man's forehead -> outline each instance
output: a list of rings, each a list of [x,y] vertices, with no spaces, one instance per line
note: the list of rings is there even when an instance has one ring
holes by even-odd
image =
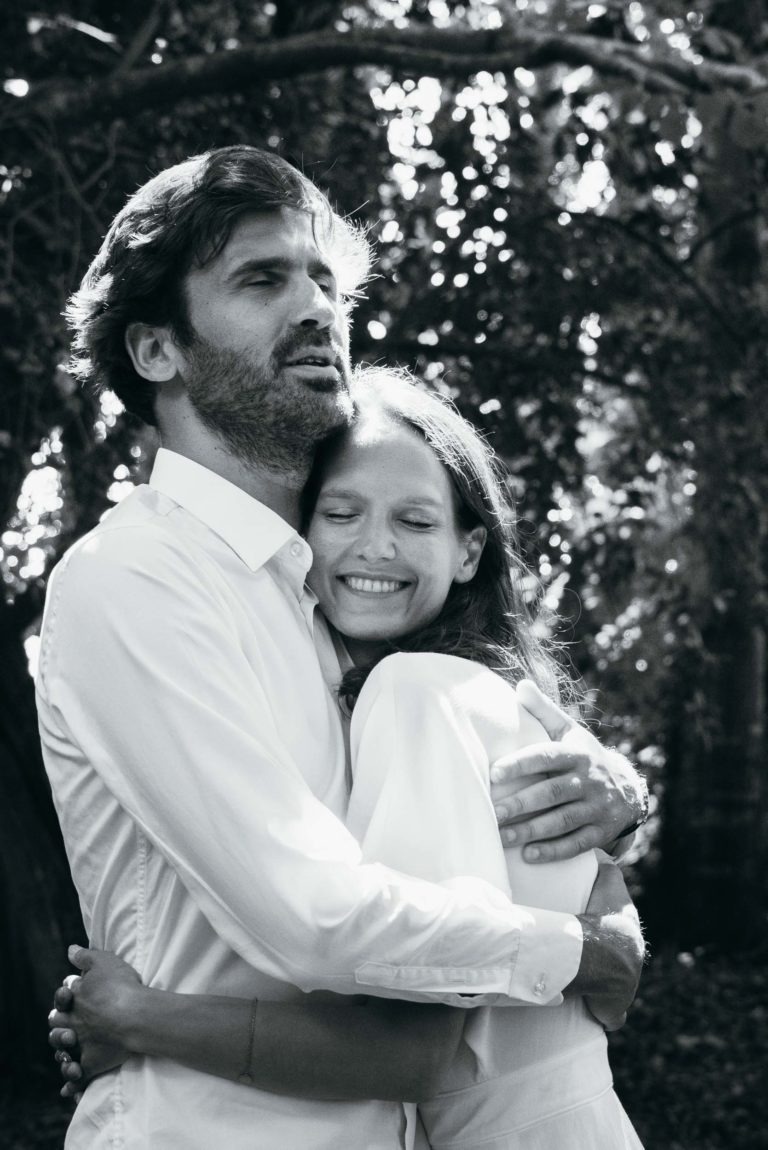
[[[278,211],[251,213],[238,220],[221,252],[214,262],[218,264],[222,274],[226,276],[244,261],[256,259],[260,261],[271,257],[324,263],[329,261],[330,256],[322,236],[322,226],[310,212],[283,206]]]

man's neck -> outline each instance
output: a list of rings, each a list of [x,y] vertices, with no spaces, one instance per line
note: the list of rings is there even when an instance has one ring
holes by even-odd
[[[232,483],[268,507],[297,529],[300,522],[299,497],[309,472],[312,460],[301,461],[290,471],[277,471],[242,459],[234,455],[222,439],[195,420],[186,420],[161,427],[161,440],[162,446],[190,459]]]

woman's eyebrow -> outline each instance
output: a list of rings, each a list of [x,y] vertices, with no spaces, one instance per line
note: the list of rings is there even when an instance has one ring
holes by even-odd
[[[402,505],[417,507],[428,507],[438,511],[442,509],[443,505],[442,501],[427,495],[412,494],[402,498]],[[318,503],[323,499],[360,499],[365,498],[361,492],[337,487],[324,487],[318,497]]]
[[[411,495],[403,498],[402,503],[409,506],[431,508],[437,511],[441,511],[444,505],[443,500],[426,495]]]
[[[331,487],[324,487],[320,492],[318,496],[318,501],[325,498],[345,498],[349,499],[356,498],[360,498],[360,493],[343,488]]]

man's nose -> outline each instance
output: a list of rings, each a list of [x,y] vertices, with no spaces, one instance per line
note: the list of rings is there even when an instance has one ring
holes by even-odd
[[[313,327],[323,329],[338,325],[340,318],[338,302],[324,291],[321,285],[308,277],[303,286],[297,304],[296,322],[303,327]]]

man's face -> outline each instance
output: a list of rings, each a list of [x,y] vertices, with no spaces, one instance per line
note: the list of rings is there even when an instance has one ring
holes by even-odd
[[[287,464],[337,428],[350,422],[352,415],[349,382],[347,323],[331,266],[316,242],[310,214],[286,207],[278,212],[244,216],[235,226],[224,249],[204,267],[191,269],[184,283],[189,319],[196,338],[183,352],[186,363],[183,377],[190,400],[204,422],[220,434],[240,457],[259,464]]]

